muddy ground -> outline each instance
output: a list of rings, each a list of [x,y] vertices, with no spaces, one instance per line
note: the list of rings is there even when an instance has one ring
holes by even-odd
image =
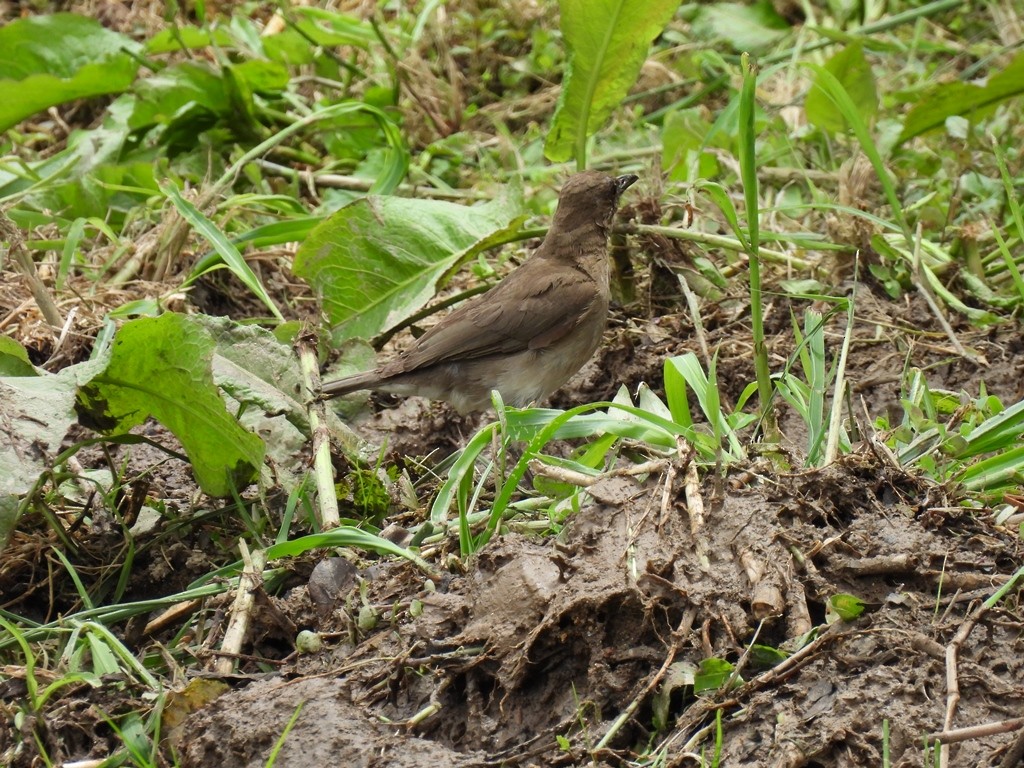
[[[127,646],[140,654],[156,642],[195,653],[192,665],[179,668],[155,765],[263,767],[278,744],[278,766],[558,766],[693,765],[716,758],[725,766],[931,765],[927,734],[1009,721],[1024,715],[1024,615],[1016,593],[988,609],[983,604],[1021,564],[1024,551],[1016,520],[997,528],[987,508],[967,509],[956,492],[899,469],[872,438],[871,418],[897,410],[902,372],[907,364],[925,369],[932,385],[977,395],[982,382],[1006,404],[1024,398],[1024,346],[1020,324],[985,331],[955,328],[976,361],[956,357],[923,306],[861,296],[849,370],[861,439],[851,454],[827,469],[780,472],[764,458],[725,472],[677,460],[639,478],[609,474],[589,489],[587,500],[556,536],[517,532],[514,522],[477,556],[461,560],[453,537],[429,553],[442,576],[432,579],[413,565],[347,551],[282,563],[289,575],[277,590],[259,590],[255,625],[235,675],[211,674],[215,652],[186,633],[191,614],[151,635],[136,621],[118,627]],[[139,551],[125,597],[168,595],[209,570],[223,551],[219,539],[239,532],[237,519],[212,512],[189,524],[196,493],[184,465],[141,447],[112,446],[110,457],[147,477],[149,496],[163,500],[181,534]],[[118,743],[106,718],[152,707],[131,685],[82,686],[64,688],[34,721],[0,723],[0,751],[14,767],[42,765],[31,743],[33,726],[54,759],[102,758]],[[664,357],[696,348],[691,321],[681,312],[642,321],[619,312],[599,356],[552,400],[558,406],[610,398],[620,384],[658,383]],[[456,448],[476,427],[439,404],[381,399],[354,425],[371,442],[387,438],[389,459],[439,457]],[[71,604],[72,586],[45,549],[55,545],[43,520],[27,519],[6,553],[4,607],[19,614]],[[753,376],[746,314],[725,302],[706,305],[703,319],[726,392],[734,399]],[[949,745],[947,765],[1021,765],[1024,741],[1012,723]],[[118,562],[117,531],[84,527],[73,532],[81,559],[99,579]],[[775,368],[791,353],[790,304],[781,298],[768,311]],[[711,657],[739,667],[727,686],[695,694],[692,672]],[[860,618],[825,624],[829,599],[845,592],[866,603]],[[207,637],[224,629],[227,597],[201,606]],[[319,633],[324,645],[316,653],[296,654],[293,640],[300,629]],[[407,529],[422,520],[426,511],[397,509],[384,523]],[[786,451],[798,467],[802,436],[785,417]],[[0,692],[8,707],[25,691],[12,680]],[[769,646],[793,653],[782,662],[751,646]],[[828,343],[836,351],[843,330],[837,321]],[[108,459],[97,449],[82,458],[102,466]],[[171,440],[159,429],[147,427],[156,440]],[[268,501],[280,515],[284,498]]]

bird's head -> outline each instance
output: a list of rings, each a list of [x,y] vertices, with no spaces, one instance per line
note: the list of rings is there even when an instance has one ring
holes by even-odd
[[[566,181],[561,190],[553,225],[567,231],[571,231],[582,225],[595,224],[603,228],[608,227],[618,207],[620,197],[625,190],[639,179],[633,173],[616,177],[599,171],[585,171],[573,175]]]

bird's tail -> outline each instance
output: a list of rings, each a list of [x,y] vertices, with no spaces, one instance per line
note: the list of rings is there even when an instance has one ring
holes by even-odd
[[[379,373],[371,370],[327,382],[322,385],[321,398],[326,399],[342,396],[359,390],[372,389],[382,381]]]

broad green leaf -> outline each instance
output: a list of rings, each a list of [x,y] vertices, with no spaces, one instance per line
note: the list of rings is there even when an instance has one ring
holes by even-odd
[[[545,157],[554,162],[563,162],[574,156],[579,170],[585,167],[586,138],[597,131],[624,98],[635,81],[646,58],[650,44],[661,32],[679,5],[678,0],[647,0],[641,3],[628,0],[560,0],[562,35],[569,52],[566,70],[557,107],[545,145]]]
[[[205,63],[185,62],[168,68],[141,82],[136,88],[137,99],[128,123],[133,130],[144,131],[156,126],[165,126],[160,140],[169,146],[171,155],[194,148],[197,137],[215,126],[225,127],[235,136],[247,141],[254,140],[260,132],[253,92],[276,94],[287,87],[288,73],[282,65],[263,61],[248,61],[216,69]]]
[[[833,74],[846,91],[861,117],[869,123],[877,112],[878,100],[873,73],[863,53],[862,46],[858,43],[849,45],[830,58],[824,65],[824,69]],[[827,90],[816,80],[805,100],[805,112],[809,122],[826,131],[837,133],[847,130],[849,126],[842,113],[828,95]]]
[[[908,115],[898,142],[902,143],[927,131],[944,126],[947,118],[951,116],[970,116],[978,111],[993,107],[1006,100],[1024,94],[1024,52],[1020,52],[1004,69],[993,74],[984,85],[960,82],[939,85],[927,93],[922,95]]]
[[[280,64],[273,62],[257,60],[247,60],[231,65],[230,69],[236,76],[244,81],[252,91],[259,93],[274,94],[282,92],[287,88],[290,78],[287,68]]]
[[[0,337],[0,377],[13,376],[34,376],[38,375],[33,366],[24,347],[11,337],[5,335]]]
[[[0,442],[0,515],[12,515],[17,506],[16,499],[34,486],[41,473],[51,467],[69,430],[76,421],[74,404],[77,387],[102,370],[104,362],[88,361],[64,369],[57,374],[37,375],[18,375],[0,379],[0,422],[3,438]],[[3,538],[3,526],[14,521],[0,519],[0,543]]]
[[[225,115],[228,111],[228,103],[222,78],[206,63],[184,62],[163,70],[141,81],[135,90],[137,99],[127,125],[133,130],[139,130],[162,124],[168,124],[187,107],[194,105],[203,108],[213,115]]]
[[[52,462],[64,437],[75,420],[74,399],[76,384],[72,374],[41,376],[19,376],[0,379],[0,422],[3,426],[3,439],[0,444],[0,495],[25,493],[34,485],[39,476]]]
[[[227,397],[229,410],[237,413],[241,425],[265,440],[269,467],[274,471],[265,470],[265,479],[290,491],[300,485],[308,472],[308,460],[305,449],[311,433],[306,404],[308,393],[304,386],[290,341],[279,340],[272,331],[253,325],[242,325],[227,318],[196,315],[190,318],[209,332],[213,340],[212,373],[214,382]],[[348,452],[365,452],[370,462],[376,457],[364,446],[350,441],[333,408],[326,411],[327,427]],[[374,351],[369,347],[369,360],[358,371],[369,367]]]
[[[768,0],[761,0],[750,5],[737,3],[719,2],[702,5],[693,23],[694,34],[700,38],[725,40],[736,52],[760,50],[776,42],[789,31],[790,27]]]
[[[369,338],[413,315],[433,297],[439,284],[453,268],[518,228],[523,220],[520,200],[504,195],[482,206],[470,207],[440,201],[369,195],[344,207],[316,227],[295,254],[294,273],[312,283],[320,298],[338,340],[354,337]]]
[[[258,436],[242,428],[228,410],[214,383],[211,367],[215,341],[206,329],[183,315],[168,313],[156,318],[142,318],[128,322],[117,332],[106,368],[79,390],[79,413],[84,420],[105,433],[123,433],[152,416],[179,438],[189,458],[198,483],[210,495],[223,496],[250,483],[263,463],[264,445]]]
[[[776,666],[789,658],[790,654],[782,650],[766,645],[755,644],[750,647],[750,660],[756,666],[762,668],[770,668]]]
[[[93,19],[65,13],[20,19],[0,28],[0,132],[49,107],[71,100],[124,91],[132,85],[139,63],[130,53],[138,52],[140,45],[129,38],[107,29]]]

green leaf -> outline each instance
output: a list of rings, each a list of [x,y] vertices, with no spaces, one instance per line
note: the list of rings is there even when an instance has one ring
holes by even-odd
[[[745,230],[740,225],[738,216],[728,190],[720,184],[711,181],[699,180],[694,183],[694,189],[703,193],[710,197],[725,217],[733,233],[745,251],[750,252],[751,247],[747,239]]]
[[[1024,94],[1024,52],[1020,52],[1004,69],[992,75],[984,86],[971,83],[957,82],[939,85],[922,96],[908,115],[897,143],[902,143],[927,131],[944,126],[947,118],[953,116],[970,116],[979,111],[991,108],[1008,99]]]
[[[750,647],[750,657],[751,663],[758,667],[765,668],[770,668],[776,666],[789,658],[790,654],[782,650],[769,646],[755,644]]]
[[[135,89],[136,102],[128,121],[129,127],[133,130],[145,129],[155,125],[168,124],[188,106],[198,106],[215,115],[227,114],[228,102],[222,77],[207,63],[184,62],[165,69],[141,81]]]
[[[694,182],[702,178],[709,178],[719,175],[719,165],[715,155],[705,149],[709,146],[708,138],[711,133],[711,124],[704,118],[702,109],[697,108],[673,111],[666,116],[662,131],[662,172],[668,172],[669,181]],[[725,148],[728,144],[727,138],[719,132],[711,145]]]
[[[979,455],[983,453],[1010,449],[1018,445],[1024,435],[1024,401],[1020,401],[988,418],[972,430],[965,441],[955,452],[956,458],[963,459]]]
[[[244,81],[252,91],[263,94],[277,94],[283,92],[287,87],[290,79],[288,69],[279,63],[257,60],[241,61],[229,67],[236,77]]]
[[[273,480],[290,491],[300,485],[309,470],[305,450],[311,433],[305,401],[306,395],[291,343],[280,340],[270,331],[255,325],[242,325],[227,318],[196,315],[191,318],[210,333],[213,341],[212,371],[214,383],[231,399],[228,403],[229,410],[239,413],[238,420],[241,425],[265,440],[269,467],[273,468]],[[333,429],[337,416],[330,409],[327,413],[328,426]]]
[[[212,245],[227,267],[250,291],[266,305],[277,320],[283,321],[283,317],[273,300],[262,284],[258,276],[254,273],[238,250],[219,229],[190,202],[183,198],[173,183],[168,182],[160,186],[161,190],[172,202],[185,220]]]
[[[51,465],[63,439],[75,421],[74,400],[76,386],[75,369],[79,366],[72,366],[55,375],[0,378],[0,422],[3,426],[3,439],[0,443],[0,495],[20,495],[32,488],[41,473]],[[100,368],[95,363],[90,363],[93,367],[94,372]]]
[[[999,453],[975,464],[959,475],[958,479],[968,490],[979,491],[997,489],[1007,486],[1020,486],[1024,481],[1024,444]]]
[[[853,595],[844,593],[840,593],[830,597],[827,607],[826,614],[826,621],[831,624],[837,618],[847,621],[854,620],[862,614],[866,607],[863,601]],[[832,621],[828,621],[830,616],[833,617]]]
[[[319,295],[337,339],[371,337],[411,316],[433,297],[439,284],[451,270],[517,229],[522,222],[521,201],[506,194],[482,206],[470,207],[438,201],[372,195],[352,202],[317,226],[297,251],[293,268],[295,274],[309,281]]]
[[[735,668],[733,664],[725,660],[716,658],[710,658],[700,661],[699,670],[694,678],[694,693],[699,693],[710,690],[716,690],[722,687],[732,675]],[[738,676],[734,685],[742,684],[742,677]]]
[[[358,18],[319,8],[310,7],[290,6],[288,10],[289,26],[278,33],[261,38],[264,51],[270,59],[291,65],[314,63],[318,57],[323,58],[319,52],[320,48],[333,48],[342,46],[366,48],[379,41],[371,24]]]
[[[870,122],[877,112],[878,100],[873,73],[860,44],[856,43],[846,47],[829,59],[824,65],[824,69],[834,75],[846,91],[864,122]],[[850,127],[842,113],[828,95],[827,90],[819,81],[819,74],[805,100],[805,112],[809,122],[824,130],[834,133],[844,132]]]
[[[789,25],[775,10],[771,2],[762,0],[751,5],[744,5],[737,3],[718,2],[701,6],[699,11],[693,22],[693,29],[695,36],[706,39],[722,39],[729,43],[736,52],[751,52],[759,50],[775,43],[789,31]]]
[[[356,547],[381,554],[401,557],[415,564],[425,572],[434,576],[433,568],[414,552],[377,535],[344,524],[325,533],[313,534],[273,544],[264,550],[268,562],[285,558],[294,558],[319,549],[330,549],[340,547]],[[203,575],[188,586],[189,590],[227,579],[240,573],[244,563],[240,560]]]
[[[246,486],[255,476],[263,461],[264,445],[260,438],[241,427],[228,411],[214,383],[211,368],[214,344],[209,332],[183,315],[168,313],[156,318],[142,318],[128,322],[116,333],[107,367],[79,390],[79,411],[81,418],[107,434],[123,433],[152,416],[176,436],[190,459],[198,483],[209,495],[222,496]]]
[[[70,100],[124,91],[131,86],[139,65],[130,53],[137,52],[141,46],[129,38],[104,28],[98,21],[77,15],[63,13],[21,19],[0,28],[0,132],[38,112]]]
[[[5,335],[0,337],[0,377],[11,376],[36,376],[37,374],[24,347],[11,337]]]
[[[706,375],[694,353],[686,353],[680,356],[667,359],[664,364],[665,378],[670,384],[666,384],[667,391],[671,386],[672,392],[666,395],[674,417],[689,420],[689,411],[684,402],[684,396],[680,389],[679,379],[683,380],[693,391],[701,408],[711,425],[716,438],[726,438],[729,444],[729,458],[738,459],[745,455],[741,443],[720,407],[721,400],[714,374],[715,364],[713,359],[711,369]]]
[[[620,105],[635,81],[646,58],[650,44],[660,33],[679,6],[678,0],[649,0],[639,3],[628,0],[560,0],[561,30],[568,52],[568,60],[559,100],[545,144],[545,157],[554,162],[564,162],[574,155],[579,171],[584,169],[587,137],[597,131],[616,107]]]
[[[103,362],[88,361],[64,369],[56,375],[21,375],[0,379],[0,422],[3,426],[4,439],[0,443],[0,522],[0,550],[14,527],[20,506],[20,497],[35,486],[41,474],[53,466],[64,439],[76,420],[74,405],[77,386],[102,370]]]
[[[14,529],[18,518],[18,512],[20,505],[20,499],[18,495],[12,494],[0,494],[0,552],[4,549],[10,536]]]
[[[233,42],[229,33],[224,27],[202,29],[190,26],[179,26],[181,27],[168,28],[156,33],[146,41],[145,46],[146,53],[153,55],[206,47],[214,43],[221,47],[229,47]]]
[[[815,73],[814,90],[824,90],[857,138],[862,149],[874,168],[906,243],[913,242],[913,237],[898,194],[875,141],[868,131],[867,124],[861,118],[853,101],[841,82],[833,74],[823,67],[812,62],[802,64]]]

